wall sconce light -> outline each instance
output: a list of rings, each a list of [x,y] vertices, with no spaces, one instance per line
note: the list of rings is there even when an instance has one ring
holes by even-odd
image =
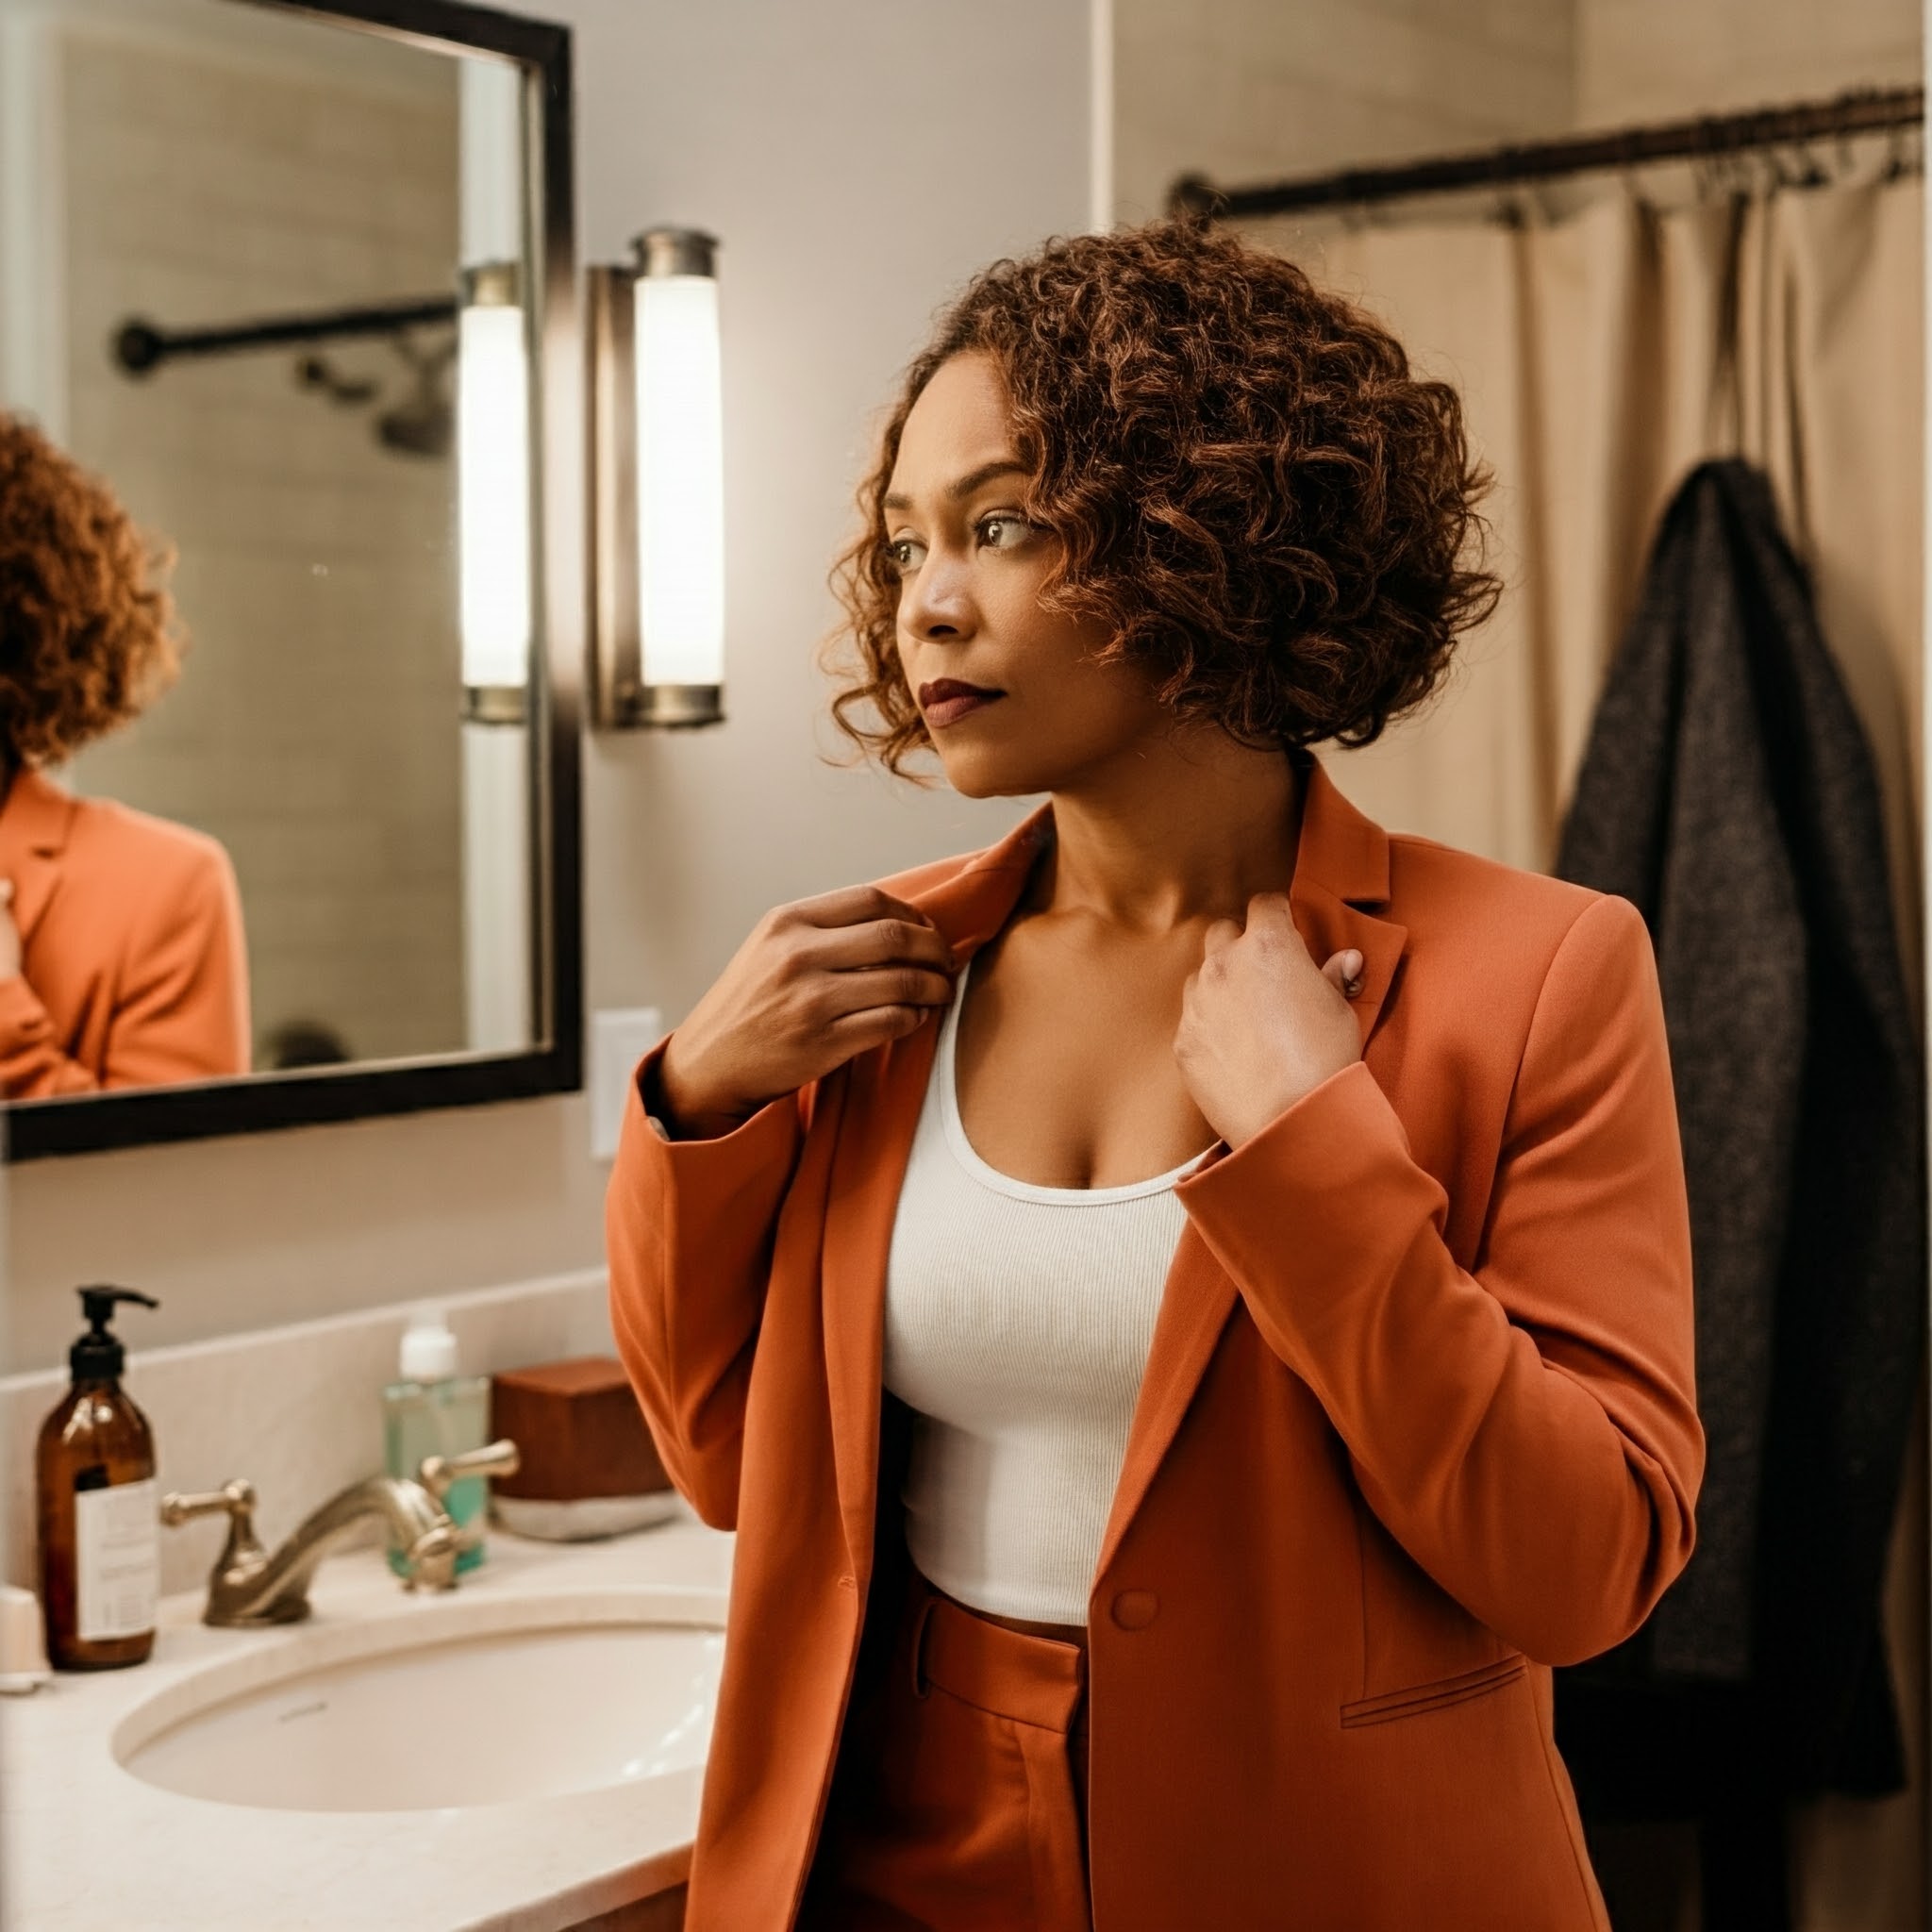
[[[464,269],[459,277],[458,398],[458,499],[463,715],[467,721],[490,724],[523,724],[527,716],[531,629],[531,597],[528,362],[518,264],[493,262]]]
[[[636,237],[632,264],[592,266],[589,280],[591,443],[592,514],[592,720],[605,727],[688,727],[723,722],[724,575],[721,377],[715,237],[697,229],[660,225]]]

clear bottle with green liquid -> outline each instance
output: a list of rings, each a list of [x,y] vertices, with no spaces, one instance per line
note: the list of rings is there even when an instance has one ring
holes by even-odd
[[[399,1379],[383,1390],[386,1468],[392,1476],[418,1478],[423,1461],[432,1454],[449,1457],[483,1447],[490,1439],[490,1377],[459,1374],[457,1341],[439,1310],[416,1314],[403,1336],[399,1355]],[[452,1482],[442,1504],[458,1529],[457,1573],[472,1571],[483,1560],[488,1478],[477,1474]],[[391,1569],[405,1574],[405,1553],[391,1546],[387,1555]]]

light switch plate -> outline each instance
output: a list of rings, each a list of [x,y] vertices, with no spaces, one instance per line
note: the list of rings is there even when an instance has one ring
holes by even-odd
[[[589,1101],[592,1159],[608,1159],[614,1158],[630,1084],[639,1061],[665,1034],[659,1008],[595,1010],[591,1017]]]

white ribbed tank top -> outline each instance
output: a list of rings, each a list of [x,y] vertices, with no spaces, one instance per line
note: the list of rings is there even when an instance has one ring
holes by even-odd
[[[1172,1190],[1203,1156],[1144,1181],[1093,1190],[1043,1187],[997,1173],[967,1142],[957,1100],[956,1039],[971,960],[962,967],[941,1029],[892,1229],[886,1294],[882,1380],[913,1411],[908,1470],[901,1489],[908,1550],[918,1568],[943,1591],[974,1607],[1024,1619],[1084,1625],[1091,1577],[1121,1468],[1163,1286],[1187,1215]]]

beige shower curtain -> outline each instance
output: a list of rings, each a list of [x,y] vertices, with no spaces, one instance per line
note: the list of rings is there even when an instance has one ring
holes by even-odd
[[[1464,641],[1458,672],[1427,708],[1357,753],[1324,747],[1324,761],[1348,795],[1380,822],[1537,870],[1549,870],[1605,671],[1634,604],[1649,544],[1670,495],[1697,460],[1739,453],[1771,475],[1789,535],[1810,566],[1823,629],[1872,741],[1885,804],[1893,890],[1908,985],[1919,980],[1923,487],[1923,183],[1910,176],[1888,182],[1734,194],[1664,211],[1618,188],[1558,218],[1526,212],[1312,233],[1281,219],[1245,225],[1248,238],[1286,254],[1390,323],[1422,370],[1455,383],[1497,487],[1486,508],[1507,592],[1491,622]],[[1925,1507],[1923,1411],[1895,1534],[1886,1613],[1915,1788],[1886,1803],[1809,1806],[1796,1824],[1800,1932],[1900,1932],[1924,1926]],[[1654,1923],[1694,1926],[1690,1899],[1680,1896]]]

